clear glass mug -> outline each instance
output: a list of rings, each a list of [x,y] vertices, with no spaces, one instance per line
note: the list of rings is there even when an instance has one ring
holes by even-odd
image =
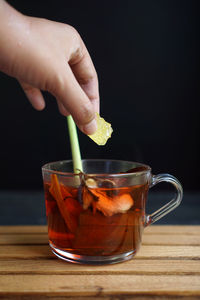
[[[42,168],[48,226],[49,244],[54,254],[60,258],[75,263],[98,264],[106,264],[115,263],[127,260],[133,257],[137,252],[141,244],[143,229],[156,221],[177,207],[180,203],[182,199],[183,193],[181,185],[177,179],[171,175],[167,174],[152,175],[150,167],[140,163],[116,160],[82,160],[84,173],[74,174],[72,161],[59,161],[46,164]],[[174,198],[168,203],[155,212],[149,215],[146,214],[145,210],[149,188],[163,181],[171,183],[175,188],[176,193]]]

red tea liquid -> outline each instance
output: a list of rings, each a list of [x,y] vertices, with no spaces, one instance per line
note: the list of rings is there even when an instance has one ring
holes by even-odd
[[[84,203],[80,203],[80,194],[76,188],[61,186],[63,204],[67,211],[67,219],[60,210],[61,207],[51,192],[50,183],[45,183],[44,186],[45,191],[46,209],[48,224],[48,228],[49,240],[52,246],[59,249],[75,255],[99,256],[118,255],[123,253],[127,253],[131,251],[136,252],[141,242],[141,237],[144,223],[146,198],[147,197],[148,185],[141,185],[119,188],[94,188],[92,196],[94,201],[87,207]],[[127,198],[132,201],[131,206],[127,211],[121,210]],[[115,210],[115,201],[118,201],[118,209]],[[100,206],[100,198],[103,202],[104,207]],[[93,195],[101,195],[99,200]],[[113,205],[110,201],[113,201]]]

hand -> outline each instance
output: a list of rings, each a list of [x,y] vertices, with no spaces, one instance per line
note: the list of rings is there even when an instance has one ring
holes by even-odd
[[[60,112],[65,116],[71,114],[79,128],[86,134],[92,134],[96,129],[95,112],[99,112],[99,102],[98,81],[96,72],[89,54],[78,32],[72,27],[68,25],[51,21],[44,19],[35,18],[24,16],[19,13],[2,1],[0,4],[0,70],[18,79],[27,97],[35,109],[42,110],[45,106],[45,102],[41,90],[50,92],[56,98]],[[2,9],[4,13],[1,15]]]

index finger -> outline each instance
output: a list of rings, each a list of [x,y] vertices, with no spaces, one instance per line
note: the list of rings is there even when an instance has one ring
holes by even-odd
[[[78,57],[74,57],[69,60],[69,64],[74,75],[79,84],[91,102],[94,109],[94,111],[99,113],[99,90],[98,79],[96,71],[94,65],[87,49],[82,40],[81,39],[81,43]]]

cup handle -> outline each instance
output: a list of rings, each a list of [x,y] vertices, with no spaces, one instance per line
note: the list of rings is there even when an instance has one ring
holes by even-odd
[[[176,193],[175,197],[169,202],[156,211],[151,214],[146,216],[146,222],[145,226],[147,226],[155,222],[173,210],[181,203],[183,195],[183,190],[181,185],[179,181],[173,176],[169,174],[157,174],[159,175],[154,175],[152,176],[152,180],[150,186],[150,188],[161,182],[166,182],[170,183],[175,187]]]

